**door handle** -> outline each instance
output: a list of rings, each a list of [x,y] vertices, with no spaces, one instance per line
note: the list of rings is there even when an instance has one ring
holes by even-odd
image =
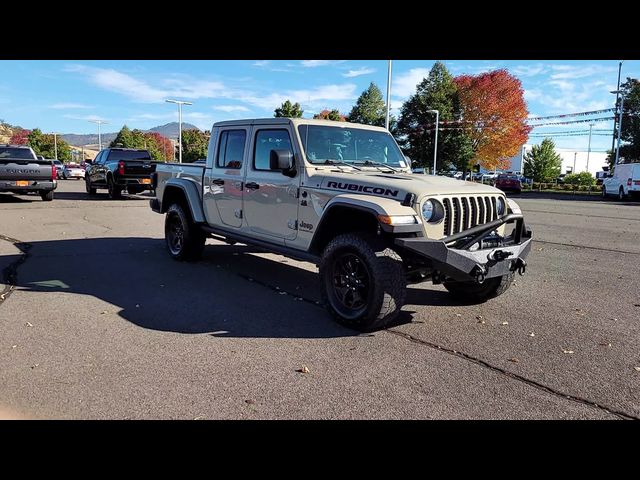
[[[245,184],[245,187],[250,190],[256,190],[260,188],[259,184],[258,184],[254,182],[250,182]]]
[[[215,179],[210,183],[217,185],[224,185],[224,183],[225,183],[223,179]]]

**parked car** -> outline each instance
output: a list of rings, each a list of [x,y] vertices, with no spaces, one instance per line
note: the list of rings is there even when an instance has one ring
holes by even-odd
[[[44,201],[51,201],[54,197],[54,191],[57,187],[57,174],[56,167],[51,160],[41,160],[30,147],[22,145],[15,145],[5,144],[0,146],[0,192],[10,192],[16,194],[38,193]]]
[[[65,179],[73,178],[78,179],[84,179],[85,175],[85,168],[84,168],[77,164],[69,164],[64,166],[63,177]]]
[[[120,198],[122,191],[126,189],[129,194],[136,194],[148,190],[153,190],[151,176],[157,167],[148,150],[120,148],[108,148],[102,150],[88,167],[85,174],[86,190],[89,195],[95,195],[97,189],[107,189],[109,193],[109,198],[114,199]]]
[[[640,196],[640,163],[618,163],[612,173],[607,172],[607,177],[603,180],[602,196],[616,196],[620,201],[630,196]]]
[[[64,166],[62,162],[58,160],[51,160],[55,166],[56,168],[56,178],[59,179],[63,178],[64,172]],[[37,157],[43,160],[46,160],[42,157]]]
[[[517,175],[499,174],[494,183],[495,187],[503,191],[512,191],[518,194],[520,194],[522,190],[522,185],[521,181]]]

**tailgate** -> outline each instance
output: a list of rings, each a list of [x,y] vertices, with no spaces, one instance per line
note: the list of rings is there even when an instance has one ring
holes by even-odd
[[[52,179],[52,162],[40,160],[26,160],[2,159],[0,162],[0,180],[39,180],[43,181]]]
[[[140,177],[145,176],[143,177],[149,176],[155,171],[156,167],[156,162],[149,160],[124,160],[125,170],[125,175],[129,176]]]

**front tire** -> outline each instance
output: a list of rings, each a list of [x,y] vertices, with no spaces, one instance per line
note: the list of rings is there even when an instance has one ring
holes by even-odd
[[[607,197],[606,188],[603,184],[603,186],[601,192],[603,198],[606,198]]]
[[[55,191],[51,190],[46,192],[41,192],[40,195],[43,201],[52,201],[54,198],[54,192]]]
[[[464,282],[451,280],[443,282],[444,287],[459,301],[473,303],[482,303],[492,298],[498,297],[507,291],[514,280],[515,272],[511,272],[506,275],[487,279],[481,284],[474,282]]]
[[[327,309],[336,321],[350,328],[362,331],[369,331],[381,328],[392,322],[399,314],[406,296],[406,279],[400,256],[374,236],[366,234],[344,234],[336,237],[326,247],[322,255],[319,271],[321,283],[321,295]]]
[[[165,219],[165,239],[168,251],[173,258],[179,261],[193,261],[199,259],[202,254],[206,240],[206,235],[194,224],[189,215],[185,212],[181,206],[177,204],[172,204],[167,211]]]
[[[85,181],[86,193],[92,196],[96,195],[96,188],[92,187],[92,185],[89,179],[85,177]]]

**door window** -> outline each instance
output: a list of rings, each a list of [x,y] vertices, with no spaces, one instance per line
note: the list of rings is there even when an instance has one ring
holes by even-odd
[[[254,158],[254,162],[253,166],[255,170],[270,170],[270,154],[271,150],[290,150],[293,154],[292,146],[288,130],[284,129],[266,129],[257,131],[255,139]]]
[[[246,130],[228,130],[221,133],[217,155],[216,165],[218,168],[233,169],[241,169],[244,155],[246,136]]]

